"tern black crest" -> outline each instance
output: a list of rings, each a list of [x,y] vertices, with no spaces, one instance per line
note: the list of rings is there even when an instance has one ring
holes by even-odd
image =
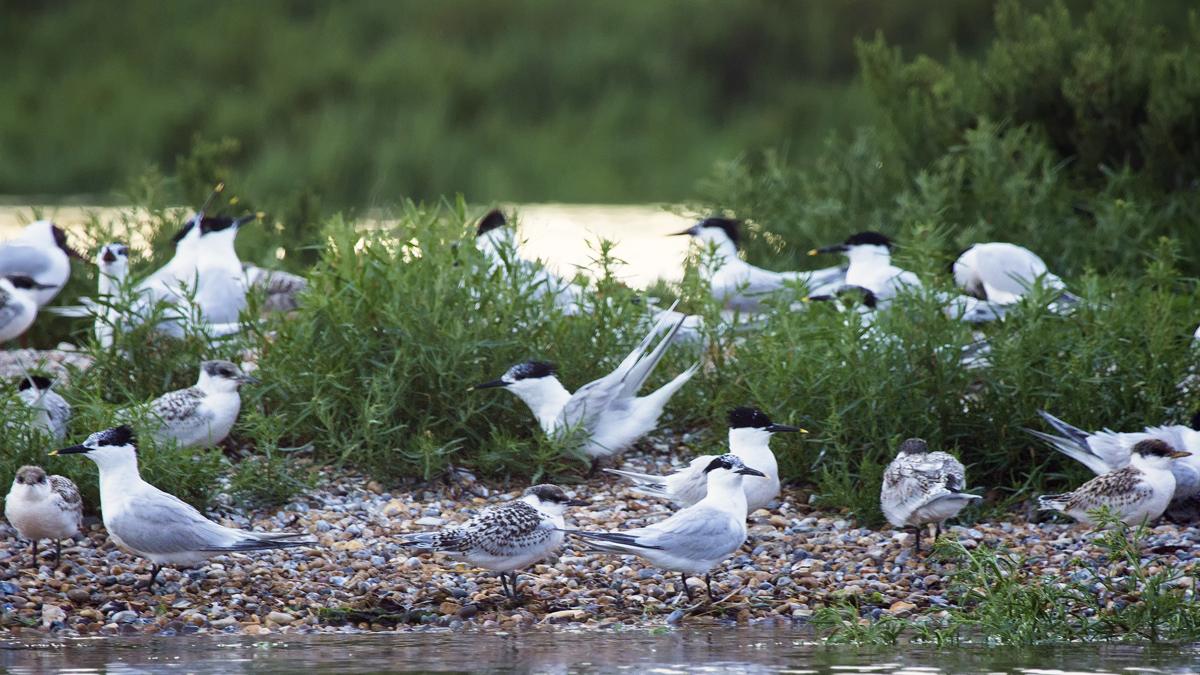
[[[855,285],[843,285],[836,290],[837,295],[848,297],[858,295],[862,304],[872,309],[876,308],[878,303],[878,299],[874,292],[864,287]]]
[[[706,474],[714,470],[719,469],[736,470],[744,465],[737,456],[730,454],[726,454],[714,458],[707,466],[704,471]]]
[[[122,425],[98,433],[95,438],[97,446],[113,446],[136,445],[136,438],[132,429],[126,425]]]
[[[64,231],[56,225],[52,224],[50,228],[57,247],[59,248],[69,255],[71,254],[71,250],[68,245],[66,235]]]
[[[729,428],[755,428],[764,429],[772,424],[767,415],[762,411],[756,408],[743,406],[732,409],[729,414]]]
[[[541,501],[546,502],[564,504],[568,503],[570,499],[560,487],[550,484],[539,484],[526,489],[525,494],[537,496]]]
[[[233,217],[227,216],[204,216],[200,223],[200,229],[201,235],[224,230],[234,226],[237,221]]]
[[[1169,457],[1175,452],[1171,446],[1161,439],[1148,439],[1137,442],[1130,451],[1146,456]]]
[[[920,454],[928,452],[929,450],[927,443],[923,439],[917,438],[911,438],[904,441],[899,448],[899,452],[903,454]]]
[[[844,245],[851,246],[872,245],[883,246],[889,249],[893,248],[893,242],[886,236],[878,232],[872,231],[865,231],[854,234],[845,240]]]
[[[737,220],[721,217],[710,217],[700,222],[700,227],[706,227],[719,228],[723,230],[729,238],[736,246],[740,246],[740,224]]]
[[[1200,431],[1200,411],[1197,411],[1193,416],[1190,421],[1190,428],[1197,431]]]
[[[513,381],[528,379],[534,379],[556,375],[556,366],[550,362],[536,361],[529,361],[513,366],[510,370],[508,374]]]
[[[231,379],[235,379],[242,375],[240,371],[232,362],[219,360],[203,361],[201,367],[203,371],[211,377],[222,377]]]
[[[507,222],[506,218],[499,209],[492,209],[478,222],[476,235],[479,236],[489,231],[505,226]]]
[[[50,389],[52,383],[51,379],[43,376],[33,375],[22,379],[18,386],[19,391],[24,391],[33,388],[42,391]]]
[[[27,465],[19,468],[15,476],[15,481],[20,484],[33,485],[46,482],[48,477],[44,469],[40,467]]]

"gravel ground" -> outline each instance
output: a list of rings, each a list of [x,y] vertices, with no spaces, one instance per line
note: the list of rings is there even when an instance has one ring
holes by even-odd
[[[910,533],[862,528],[847,518],[810,509],[799,491],[785,491],[777,508],[752,514],[748,545],[714,575],[720,603],[688,605],[677,593],[678,575],[667,576],[635,558],[589,554],[570,540],[557,559],[535,566],[522,575],[522,604],[504,599],[496,576],[439,557],[415,557],[393,542],[393,535],[465,519],[471,510],[518,496],[520,491],[483,483],[462,472],[449,482],[391,491],[371,481],[341,477],[278,510],[243,513],[231,507],[228,496],[218,495],[213,515],[231,526],[312,532],[321,542],[315,548],[218,557],[196,570],[163,569],[155,595],[133,585],[150,572],[149,564],[114,548],[99,523],[92,522],[77,542],[64,548],[62,565],[56,569],[47,557],[31,568],[29,549],[5,523],[0,529],[5,546],[0,552],[0,631],[78,635],[230,633],[258,634],[478,628],[500,630],[555,624],[568,627],[646,626],[723,621],[792,625],[805,625],[815,608],[855,595],[866,616],[905,615],[946,604],[946,580],[953,567],[912,554]],[[1055,523],[1000,522],[948,529],[966,547],[1001,545],[1028,556],[1031,566],[1048,575],[1080,574],[1083,565],[1104,555],[1086,529]],[[590,528],[626,528],[654,521],[669,513],[664,503],[638,497],[605,475],[568,490],[594,505],[570,510],[567,523]],[[1185,565],[1200,537],[1199,529],[1166,524],[1154,528],[1146,547],[1170,544],[1155,564]],[[667,455],[630,454],[624,464],[635,469],[668,469]],[[704,586],[692,579],[698,601]]]
[[[62,343],[54,350],[17,349],[0,351],[0,379],[16,379],[35,369],[56,378],[65,384],[69,375],[67,366],[72,365],[82,370],[88,368],[92,361],[89,355],[76,350],[73,345]]]

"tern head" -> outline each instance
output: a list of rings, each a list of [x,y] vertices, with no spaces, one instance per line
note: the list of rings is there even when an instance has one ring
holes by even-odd
[[[236,391],[241,385],[247,383],[256,384],[260,381],[245,373],[237,366],[229,361],[221,360],[208,360],[200,363],[200,373],[196,386],[207,391],[222,392]]]
[[[809,251],[809,255],[815,255],[823,253],[842,253],[852,260],[858,258],[880,256],[890,259],[890,253],[894,246],[892,240],[885,235],[874,231],[863,231],[850,236],[842,243],[823,247]]]
[[[539,484],[528,488],[524,491],[522,499],[536,508],[551,515],[561,515],[569,506],[586,506],[589,502],[570,498],[560,487],[550,484]]]
[[[102,273],[114,277],[123,278],[128,269],[128,262],[129,250],[127,246],[119,242],[112,242],[101,247],[97,254],[96,263]]]
[[[507,225],[507,221],[503,213],[498,209],[493,209],[483,216],[480,220],[477,226],[476,233],[477,237],[484,235],[492,231]]]
[[[709,476],[752,476],[765,477],[764,473],[756,469],[746,466],[739,456],[731,454],[725,454],[713,458],[705,468],[703,472]]]
[[[41,467],[26,465],[19,468],[15,475],[10,493],[10,497],[29,499],[44,499],[50,495],[51,489],[48,475]]]
[[[542,386],[544,380],[556,379],[556,368],[554,364],[547,362],[532,360],[512,366],[498,379],[476,385],[471,389],[506,388],[518,394],[524,391],[532,391]]]
[[[18,391],[34,390],[39,391],[45,391],[50,389],[53,383],[51,379],[43,376],[35,375],[30,375],[25,377],[18,383]]]
[[[123,425],[91,434],[83,443],[53,451],[50,455],[84,454],[102,470],[119,468],[131,465],[137,467],[137,448],[135,434],[129,426]]]
[[[719,247],[731,246],[735,251],[740,243],[740,222],[734,219],[714,216],[704,219],[690,228],[673,234],[672,236],[691,236],[706,244],[715,244]]]
[[[929,448],[925,440],[918,438],[909,438],[900,445],[898,452],[899,455],[914,455],[929,453]]]
[[[744,406],[731,409],[728,417],[730,446],[736,443],[757,441],[765,444],[772,434],[777,433],[795,432],[808,433],[803,429],[798,427],[773,423],[765,413],[758,408]]]
[[[845,307],[844,302],[857,302],[859,307],[874,311],[878,305],[878,298],[874,292],[862,286],[847,284],[843,284],[830,294],[809,295],[805,299],[810,302],[834,302],[840,311],[844,311]]]
[[[1146,468],[1169,469],[1172,460],[1190,456],[1190,452],[1176,450],[1163,440],[1155,438],[1141,440],[1131,448],[1131,463]]]

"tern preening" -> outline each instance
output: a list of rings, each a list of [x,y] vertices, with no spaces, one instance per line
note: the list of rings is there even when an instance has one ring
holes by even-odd
[[[47,434],[54,442],[61,442],[66,436],[68,423],[71,416],[71,407],[64,398],[52,389],[53,381],[43,376],[31,375],[22,378],[18,386],[18,399],[30,408],[32,414],[31,425]]]
[[[728,453],[739,457],[747,466],[753,466],[764,474],[761,478],[752,476],[742,479],[748,513],[767,506],[779,495],[780,483],[777,459],[769,446],[770,439],[774,433],[794,432],[807,433],[803,428],[773,423],[765,413],[754,407],[738,407],[729,412]],[[682,507],[692,506],[702,500],[707,494],[707,469],[717,455],[702,455],[693,459],[688,466],[666,476],[661,476],[614,469],[605,469],[635,482],[637,492],[669,500]]]
[[[1131,449],[1129,465],[1093,478],[1072,492],[1054,495],[1043,495],[1038,498],[1039,509],[1059,511],[1084,524],[1092,525],[1096,522],[1092,512],[1106,507],[1119,521],[1131,526],[1138,526],[1155,520],[1165,511],[1175,492],[1175,479],[1172,473],[1172,460],[1188,457],[1191,453],[1173,448],[1161,439],[1152,438],[1137,442]]]
[[[1059,435],[1028,429],[1028,433],[1048,443],[1056,450],[1082,463],[1098,475],[1103,475],[1130,465],[1133,448],[1141,441],[1156,439],[1166,442],[1171,448],[1191,453],[1169,464],[1175,480],[1174,499],[1184,499],[1200,495],[1200,430],[1184,425],[1165,425],[1148,427],[1140,432],[1117,432],[1107,429],[1088,433],[1044,411],[1037,412]]]
[[[221,359],[201,362],[199,376],[195,385],[162,395],[150,403],[147,423],[150,433],[158,443],[173,442],[180,448],[210,447],[221,442],[228,436],[240,412],[241,400],[239,391],[242,384],[259,382],[230,362]]]
[[[710,600],[715,600],[711,584],[711,571],[740,548],[747,537],[746,519],[748,514],[743,479],[763,478],[763,472],[747,466],[735,455],[727,454],[714,458],[705,468],[707,493],[702,500],[673,514],[669,518],[645,527],[615,532],[567,531],[587,542],[593,550],[611,553],[636,555],[663,569],[679,572],[689,601],[693,596],[687,584],[687,575],[704,577]]]
[[[35,466],[22,466],[16,473],[10,490],[5,499],[5,517],[22,538],[30,540],[32,547],[32,564],[37,567],[38,543],[42,538],[55,541],[55,563],[61,562],[61,540],[73,537],[78,534],[82,525],[82,503],[78,489],[70,479],[57,475],[48,475],[42,468]]]
[[[940,451],[930,451],[926,442],[918,437],[902,442],[897,455],[885,470],[881,490],[881,508],[887,520],[896,528],[913,527],[915,531],[915,551],[920,552],[921,529],[929,524],[935,524],[935,538],[940,535],[941,523],[956,515],[970,502],[982,500],[980,496],[965,493],[965,470],[961,462],[950,454]]]
[[[1014,244],[1001,242],[988,242],[976,244],[968,248],[952,263],[951,268],[956,284],[967,293],[980,299],[1002,306],[1015,303],[1028,294],[1033,287],[1040,282],[1043,286],[1060,292],[1059,300],[1075,303],[1079,299],[1066,292],[1066,287],[1059,277],[1049,272],[1043,260],[1030,250]]]
[[[38,292],[49,290],[52,286],[40,283],[30,276],[13,275],[11,276],[0,276],[0,344],[20,337],[32,326],[37,317],[39,305],[37,299]]]
[[[85,454],[99,469],[101,509],[105,527],[111,539],[120,547],[153,563],[148,586],[153,585],[162,566],[195,566],[216,555],[314,545],[313,539],[300,539],[304,533],[273,533],[255,532],[227,527],[208,519],[192,506],[144,481],[139,474],[136,441],[132,430],[125,425],[91,434],[82,444],[53,451],[54,455]]]
[[[402,536],[399,543],[433,553],[440,552],[471,565],[498,572],[504,594],[511,598],[517,597],[518,572],[558,551],[563,542],[564,514],[569,506],[583,505],[588,502],[570,499],[560,487],[544,484],[529,487],[519,499],[487,508],[463,524],[450,526],[434,532],[411,533]]]
[[[803,282],[811,294],[844,281],[845,271],[839,267],[808,271],[776,272],[751,265],[739,257],[740,221],[721,217],[710,217],[699,222],[692,227],[675,235],[689,235],[713,253],[702,260],[700,272],[708,283],[713,297],[730,309],[742,311],[757,311],[766,297],[787,289],[790,284]]]
[[[669,325],[661,319],[638,346],[608,375],[582,386],[572,395],[557,378],[554,365],[532,360],[512,366],[501,378],[478,385],[473,389],[505,388],[523,400],[532,411],[544,433],[554,436],[581,432],[581,451],[595,462],[621,453],[644,435],[655,429],[666,403],[699,369],[700,363],[695,364],[652,393],[639,397],[637,393],[664,355],[682,322],[675,323],[652,351],[647,352],[652,342]]]
[[[922,287],[919,278],[913,273],[893,265],[891,261],[891,252],[894,247],[892,240],[883,234],[872,231],[863,231],[850,236],[841,244],[826,246],[810,251],[810,256],[822,253],[842,253],[850,260],[844,281],[847,285],[865,288],[872,292],[882,306],[890,302],[897,294],[906,289],[916,289]]]
[[[39,307],[45,306],[59,293],[70,277],[70,257],[86,260],[68,245],[66,233],[51,221],[39,220],[26,226],[18,237],[0,244],[0,277],[26,277],[32,279],[37,285],[32,296]]]

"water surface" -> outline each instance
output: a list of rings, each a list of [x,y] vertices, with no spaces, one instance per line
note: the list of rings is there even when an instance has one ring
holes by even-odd
[[[926,646],[864,648],[815,645],[810,633],[787,629],[697,627],[658,631],[524,632],[519,634],[444,632],[383,634],[257,637],[229,636],[82,639],[74,640],[37,639],[0,641],[0,669],[13,673],[38,673],[68,669],[73,673],[138,673],[161,672],[214,673],[378,672],[391,670],[586,673],[599,672],[914,673],[1189,673],[1200,665],[1200,646],[1070,645],[1024,649],[988,647],[939,648]]]

